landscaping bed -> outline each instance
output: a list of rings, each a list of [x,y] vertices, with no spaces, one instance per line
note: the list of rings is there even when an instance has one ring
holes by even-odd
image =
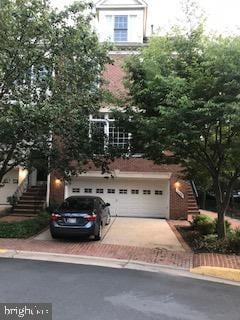
[[[205,215],[199,215],[194,218],[192,223],[188,226],[175,226],[185,241],[195,253],[202,253],[206,252],[230,254],[235,254],[240,255],[240,229],[233,230],[229,222],[225,220],[227,235],[225,239],[218,239],[217,235],[216,230],[217,221],[212,219]]]
[[[0,221],[0,238],[27,238],[36,234],[48,226],[49,220],[49,214],[44,212],[33,218],[29,218],[22,221],[16,221],[10,222],[4,221]]]

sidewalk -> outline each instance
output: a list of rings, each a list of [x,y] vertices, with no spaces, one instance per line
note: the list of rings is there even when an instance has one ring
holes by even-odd
[[[184,270],[189,270],[193,265],[193,253],[189,252],[179,252],[169,251],[165,249],[153,249],[137,247],[96,243],[92,241],[81,242],[61,241],[42,241],[27,239],[28,240],[14,239],[0,239],[0,249],[19,250],[37,252],[41,252],[56,253],[76,255],[119,259],[123,260],[140,261],[153,264],[177,267]]]
[[[195,267],[204,266],[211,266],[240,269],[240,256],[209,253],[205,253],[195,254],[188,250],[184,252],[175,252],[164,249],[153,249],[137,247],[104,244],[88,241],[84,242],[58,241],[41,241],[29,239],[25,240],[19,239],[0,239],[0,249],[19,250],[38,252],[59,253],[86,256],[90,256],[138,261],[176,267],[187,270]]]
[[[203,269],[206,268],[225,268],[223,278],[240,281],[240,255],[229,255],[209,253],[204,253],[194,254],[182,238],[176,228],[177,225],[187,225],[190,223],[186,221],[168,221],[168,223],[182,245],[185,251],[170,251],[163,248],[146,248],[123,245],[112,244],[108,244],[100,242],[89,241],[43,240],[37,240],[32,238],[26,239],[0,239],[0,253],[6,250],[28,251],[35,253],[35,255],[42,253],[63,254],[85,257],[106,258],[142,263],[149,263],[158,266],[163,266],[188,271],[202,273],[200,274],[210,275],[209,270]],[[232,278],[231,272],[237,273],[237,277],[236,275]],[[216,273],[212,273],[211,269],[211,275],[221,276]]]
[[[227,220],[231,223],[232,228],[237,229],[235,228],[240,228],[240,221],[239,219],[235,219],[227,216],[224,218]],[[203,210],[200,210],[200,213],[208,216],[213,219],[217,218],[217,213],[215,212]]]

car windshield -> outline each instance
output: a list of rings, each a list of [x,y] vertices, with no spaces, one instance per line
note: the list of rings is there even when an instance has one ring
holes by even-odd
[[[72,211],[76,210],[81,211],[89,211],[93,210],[94,204],[94,203],[93,199],[75,198],[65,200],[63,204],[61,205],[60,210],[68,210]]]

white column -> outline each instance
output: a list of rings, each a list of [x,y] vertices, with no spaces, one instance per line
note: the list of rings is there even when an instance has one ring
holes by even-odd
[[[49,207],[50,201],[50,180],[51,176],[52,175],[48,174],[47,179],[47,186],[46,199],[46,203],[47,207]]]

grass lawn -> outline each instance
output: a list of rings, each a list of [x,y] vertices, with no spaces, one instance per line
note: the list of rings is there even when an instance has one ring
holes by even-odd
[[[0,238],[27,238],[34,235],[38,233],[42,230],[48,225],[49,221],[49,214],[44,212],[33,218],[26,219],[22,221],[14,221],[10,222],[4,221],[0,221]]]

